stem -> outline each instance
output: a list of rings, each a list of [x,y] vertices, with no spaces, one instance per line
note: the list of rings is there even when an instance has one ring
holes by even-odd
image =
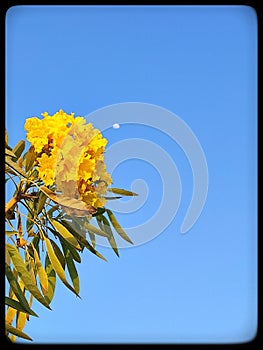
[[[15,195],[14,197],[12,197],[10,201],[5,205],[5,213],[7,213],[9,209],[10,210],[18,201],[18,199]]]

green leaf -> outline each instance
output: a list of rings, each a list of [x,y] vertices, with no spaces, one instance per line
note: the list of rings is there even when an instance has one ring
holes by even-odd
[[[26,223],[26,229],[28,233],[32,228],[34,224],[34,220],[33,222],[34,219],[30,211],[28,211]]]
[[[103,207],[99,208],[101,207],[97,208],[97,212],[94,214],[91,215],[94,216],[94,217],[98,215],[102,214],[107,210]]]
[[[96,246],[96,243],[95,234],[90,231],[88,231],[88,234],[90,238],[92,245],[95,249]]]
[[[69,249],[73,259],[77,262],[79,263],[81,262],[81,258],[78,251],[62,237],[60,236],[58,236],[58,237],[60,241],[61,245],[63,244]]]
[[[110,200],[114,200],[122,198],[121,196],[109,196],[111,197],[107,196],[103,196],[101,197],[107,200],[107,201]]]
[[[66,279],[65,271],[64,270],[61,264],[53,250],[52,245],[49,239],[45,237],[45,241],[48,255],[50,261],[54,269],[58,276],[61,280],[66,286],[69,289],[79,297],[80,297],[73,287],[70,285]]]
[[[48,254],[46,254],[45,265],[45,269],[47,274],[48,280],[48,291],[44,296],[45,298],[48,302],[50,304],[53,298],[55,290],[56,284],[56,273],[52,266],[52,265],[49,259]]]
[[[26,178],[27,178],[27,176],[19,165],[11,160],[10,158],[6,156],[5,159],[5,163],[17,173],[21,175]]]
[[[106,209],[107,213],[110,220],[110,221],[118,234],[125,240],[132,244],[134,244],[133,243],[130,238],[129,238],[121,227],[114,215],[109,209]]]
[[[31,241],[38,253],[39,256],[39,244],[40,240],[39,236],[35,236],[32,241]]]
[[[29,310],[24,308],[22,304],[15,300],[11,298],[6,296],[5,299],[5,304],[17,310],[31,315],[34,316],[38,317],[38,316],[34,311],[30,309],[30,313]]]
[[[86,238],[87,230],[84,226],[86,226],[84,225],[90,221],[85,217],[68,216],[64,216],[62,221],[66,220],[69,224],[71,221],[72,225],[72,228],[82,236],[85,238]],[[89,218],[90,220],[90,217]],[[74,235],[74,232],[73,233]]]
[[[25,142],[26,141],[22,140],[21,141],[20,140],[14,148],[13,147],[13,152],[18,160],[19,156],[20,157],[25,148]]]
[[[29,149],[25,155],[24,160],[24,164],[26,172],[27,172],[32,169],[33,166],[36,158],[37,158],[37,154],[33,145],[31,145]]]
[[[17,336],[21,338],[22,338],[32,341],[32,337],[31,339],[27,334],[16,328],[12,326],[6,322],[5,321],[5,326],[6,332],[8,332]]]
[[[17,298],[20,303],[22,308],[29,314],[36,316],[38,315],[34,313],[34,312],[30,307],[19,284],[10,267],[6,263],[5,268],[5,273],[10,286]]]
[[[42,265],[37,251],[32,243],[31,242],[32,249],[33,247],[34,255],[35,265],[36,271],[39,277],[40,285],[44,296],[48,291],[48,278],[45,270]]]
[[[118,251],[116,242],[111,229],[110,224],[106,217],[105,217],[102,215],[101,215],[97,217],[98,224],[100,225],[101,229],[106,231],[109,235],[109,236],[108,240],[112,248],[117,256],[119,257],[119,253]]]
[[[67,229],[62,223],[54,219],[50,218],[49,219],[49,220],[54,227],[55,229],[58,233],[60,235],[65,239],[73,246],[77,249],[81,250],[80,244],[79,246],[77,239],[67,230]]]
[[[9,254],[5,254],[5,262],[9,267],[11,263],[11,260]]]
[[[44,206],[46,202],[47,196],[42,192],[40,192],[40,193],[37,200],[37,215],[41,212],[44,207]]]
[[[76,199],[59,194],[56,193],[44,186],[41,186],[39,189],[49,197],[54,202],[61,205],[62,207],[66,207],[68,210],[72,212],[72,215],[85,216],[87,215],[96,213],[96,209],[90,205],[86,204],[84,201]]]
[[[50,309],[49,305],[40,292],[35,283],[32,279],[30,274],[27,269],[25,264],[17,249],[13,245],[9,244],[6,244],[6,249],[19,276],[28,290],[40,303],[49,309]]]
[[[75,289],[78,294],[80,290],[80,289],[78,273],[76,268],[72,257],[70,251],[67,246],[62,243],[62,247],[66,261],[67,266],[71,280]]]
[[[59,247],[55,242],[54,240],[50,239],[49,239],[52,245],[54,252],[56,255],[60,263],[63,268],[64,270],[65,268],[65,260],[64,256]]]
[[[119,194],[125,196],[137,196],[139,195],[133,192],[122,189],[116,188],[108,188],[108,190],[107,188],[108,192],[113,192],[111,193]]]
[[[104,260],[107,261],[105,257],[93,248],[87,240],[73,229],[66,221],[62,220],[64,226],[66,226],[71,233],[75,236],[80,243],[94,254]]]
[[[86,222],[84,226],[87,230],[95,234],[106,237],[108,238],[109,236],[107,232],[103,231],[100,229],[87,222]]]

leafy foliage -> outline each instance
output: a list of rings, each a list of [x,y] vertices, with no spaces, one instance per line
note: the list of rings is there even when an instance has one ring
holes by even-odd
[[[55,186],[51,185],[46,186],[39,176],[37,169],[37,153],[32,145],[25,153],[25,141],[20,141],[13,149],[8,143],[8,137],[6,132],[5,166],[6,182],[11,182],[14,187],[13,195],[5,206],[5,220],[10,229],[6,231],[6,261],[5,265],[6,277],[9,287],[9,295],[5,297],[6,313],[6,334],[11,341],[15,341],[16,337],[33,340],[22,331],[29,317],[39,317],[32,309],[33,298],[46,308],[51,309],[50,305],[54,296],[57,279],[60,279],[71,292],[80,298],[80,282],[77,270],[77,264],[81,263],[81,255],[85,249],[99,258],[106,260],[96,249],[96,236],[102,236],[108,241],[116,255],[119,256],[117,246],[113,232],[132,244],[131,240],[125,233],[112,212],[104,206],[95,208],[82,201],[56,193]],[[119,195],[135,196],[135,193],[121,189],[109,188],[108,191]],[[94,224],[89,223],[93,220]]]

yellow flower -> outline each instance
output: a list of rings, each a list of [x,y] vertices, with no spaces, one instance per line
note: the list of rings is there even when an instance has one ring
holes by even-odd
[[[56,159],[52,154],[52,156],[48,156],[48,155],[44,153],[41,157],[38,158],[38,170],[40,179],[42,179],[46,185],[52,185],[54,182],[53,176],[54,174],[53,169],[55,165]]]
[[[100,196],[107,194],[107,186],[112,183],[111,175],[107,173],[104,161],[104,154],[107,141],[102,135],[99,130],[95,129],[91,123],[86,124],[86,120],[82,117],[74,117],[74,113],[68,114],[61,109],[51,117],[46,111],[42,115],[44,118],[40,120],[36,117],[28,118],[25,124],[25,128],[27,132],[27,140],[34,146],[37,153],[37,167],[40,179],[47,185],[56,184],[57,189],[65,195],[80,199],[96,208],[105,205],[106,200]]]

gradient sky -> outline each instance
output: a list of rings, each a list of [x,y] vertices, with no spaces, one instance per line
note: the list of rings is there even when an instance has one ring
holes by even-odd
[[[190,127],[202,146],[206,158],[209,175],[209,189],[203,212],[194,226],[185,234],[180,234],[180,228],[190,203],[193,187],[191,168],[183,151],[176,143],[160,131],[146,126],[125,124],[118,129],[110,128],[103,133],[109,142],[108,147],[131,137],[150,141],[164,149],[176,165],[182,182],[182,196],[180,206],[173,221],[160,235],[145,244],[127,249],[120,249],[120,259],[108,248],[98,245],[98,250],[108,259],[107,263],[87,252],[83,254],[82,263],[78,265],[81,301],[59,282],[51,305],[52,311],[43,308],[37,301],[32,305],[39,318],[31,318],[24,330],[37,343],[230,343],[250,341],[257,332],[257,16],[252,8],[245,6],[132,6],[17,6],[9,9],[6,16],[6,122],[11,147],[25,137],[24,124],[27,117],[38,116],[45,110],[52,114],[62,108],[68,113],[85,116],[98,109],[114,104],[128,102],[144,102],[162,107],[176,114]],[[131,159],[120,164],[113,174],[114,186],[129,189],[134,180],[143,179],[149,191],[145,204],[138,210],[129,214],[120,213],[116,215],[123,227],[135,226],[148,220],[151,231],[151,218],[159,206],[162,196],[162,174],[171,170],[165,162],[156,169],[145,160]],[[176,205],[171,199],[167,204],[172,208]],[[145,189],[142,185],[141,199]]]

